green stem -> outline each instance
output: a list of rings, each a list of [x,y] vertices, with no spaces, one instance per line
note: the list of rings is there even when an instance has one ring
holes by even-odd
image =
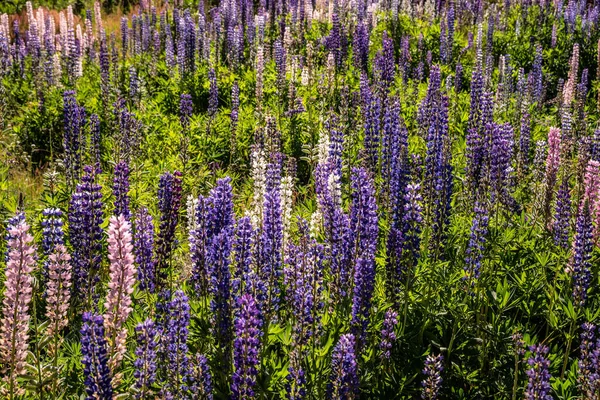
[[[573,319],[570,326],[569,335],[567,339],[567,347],[565,352],[563,364],[561,372],[561,380],[563,380],[566,369],[568,365],[568,362],[571,349],[572,342],[572,338],[575,330],[575,323],[576,319]]]
[[[515,352],[515,359],[514,376],[512,392],[512,400],[516,400],[517,391],[518,385],[518,376],[519,368],[518,370],[519,362],[519,357],[518,352]]]

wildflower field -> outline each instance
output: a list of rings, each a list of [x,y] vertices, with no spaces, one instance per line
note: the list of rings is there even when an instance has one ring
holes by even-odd
[[[600,0],[232,0],[101,0],[9,0],[0,2],[0,399],[352,399],[600,399]]]

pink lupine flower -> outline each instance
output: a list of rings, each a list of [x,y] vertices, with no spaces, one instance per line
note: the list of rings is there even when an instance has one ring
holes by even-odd
[[[588,200],[590,204],[594,204],[598,197],[600,190],[600,162],[594,160],[590,160],[587,165],[584,177],[584,187],[585,189],[583,201]]]
[[[67,313],[69,306],[70,298],[71,276],[71,267],[70,262],[71,258],[64,245],[58,245],[49,257],[48,276],[48,280],[46,292],[46,315],[49,321],[48,332],[48,336],[57,335],[68,323]]]
[[[554,127],[550,129],[548,136],[548,154],[546,162],[546,173],[547,179],[553,175],[555,176],[559,166],[560,162],[560,154],[561,136],[561,132],[559,128]]]
[[[135,280],[135,273],[134,258],[132,250],[131,224],[121,215],[111,217],[108,229],[108,255],[110,263],[110,273],[107,298],[105,304],[105,310],[104,319],[110,359],[109,365],[113,371],[120,363],[126,350],[125,344],[127,336],[127,329],[123,326],[132,310],[132,301],[131,297]]]
[[[9,229],[8,254],[8,259],[5,271],[5,287],[2,311],[3,318],[0,322],[0,357],[7,370],[4,380],[7,384],[9,398],[24,394],[24,389],[17,388],[17,377],[25,372],[25,364],[28,352],[29,306],[32,296],[32,285],[33,279],[31,275],[35,264],[33,238],[28,231],[30,226],[21,221]]]

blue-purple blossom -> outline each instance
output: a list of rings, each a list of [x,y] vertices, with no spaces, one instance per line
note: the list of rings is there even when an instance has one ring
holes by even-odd
[[[569,268],[572,275],[573,283],[573,299],[575,304],[579,306],[584,306],[587,299],[587,291],[591,282],[592,277],[591,266],[591,257],[593,249],[593,228],[589,205],[587,201],[581,204],[577,218],[571,263]]]
[[[551,376],[549,372],[550,362],[547,357],[549,350],[548,346],[540,345],[532,345],[529,349],[532,354],[528,361],[529,369],[527,370],[528,384],[524,393],[524,398],[527,400],[549,400],[554,399],[550,393],[551,390],[550,381]]]
[[[130,173],[128,164],[124,161],[120,161],[115,167],[114,172],[113,185],[114,207],[115,205],[114,215],[118,216],[123,215],[129,221],[131,214],[129,207],[129,177]]]
[[[104,333],[104,322],[102,316],[86,312],[83,315],[83,324],[81,330],[81,343],[82,363],[84,367],[84,371],[86,392],[89,400],[96,399],[101,399],[105,400],[112,399],[113,393],[113,389],[111,383],[111,373],[108,364],[107,344]]]
[[[381,340],[379,346],[381,353],[381,357],[385,360],[389,360],[391,355],[391,350],[397,338],[395,331],[395,328],[398,323],[398,313],[391,309],[388,309],[385,315],[381,332]]]
[[[155,235],[153,218],[149,213],[147,208],[143,207],[137,211],[135,220],[133,240],[133,249],[135,257],[135,262],[138,274],[138,287],[143,290],[147,290],[152,293],[155,288],[155,281],[156,273],[155,269],[154,250],[154,239]]]
[[[440,354],[436,356],[432,355],[427,356],[423,373],[426,376],[422,383],[423,388],[421,398],[427,400],[435,400],[439,399],[439,393],[443,380],[440,373],[443,371],[443,356]]]
[[[135,393],[134,395],[136,399],[145,399],[150,397],[154,393],[152,385],[156,382],[157,360],[158,332],[152,319],[148,319],[135,327],[137,346],[135,352],[136,358],[134,362]]]
[[[351,334],[343,334],[340,338],[333,351],[331,365],[331,378],[327,388],[327,398],[348,400],[357,398],[359,386],[358,369],[358,365],[355,350],[355,337]]]
[[[470,280],[471,284],[474,285],[475,281],[479,279],[485,248],[486,236],[488,231],[489,217],[486,204],[482,204],[481,202],[477,202],[474,208],[475,214],[472,221],[470,236],[466,251],[466,257],[464,270],[466,274],[466,278]]]
[[[570,230],[571,224],[571,196],[568,176],[564,176],[558,191],[557,195],[554,218],[554,222],[552,227],[553,231],[554,241],[557,246],[561,246],[562,248],[567,249],[569,245]]]
[[[234,324],[235,328],[235,334],[233,356],[234,372],[233,372],[231,389],[233,394],[232,398],[237,400],[253,398],[255,396],[254,387],[256,383],[258,373],[261,330],[260,314],[257,305],[256,301],[251,294],[245,294],[237,299],[235,320]]]

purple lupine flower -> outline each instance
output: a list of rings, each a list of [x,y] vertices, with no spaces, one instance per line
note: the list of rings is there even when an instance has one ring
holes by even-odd
[[[154,226],[153,219],[146,208],[142,207],[137,211],[134,228],[133,246],[134,250],[136,267],[138,272],[138,276],[139,288],[143,290],[147,290],[152,293],[155,287],[155,262],[153,258],[154,236]]]
[[[280,160],[276,159],[267,165],[267,185],[264,197],[262,229],[259,240],[257,259],[259,268],[258,272],[261,280],[265,282],[267,293],[264,293],[266,304],[260,306],[266,314],[269,315],[278,310],[279,304],[282,268],[283,225],[280,195],[281,185],[281,167]]]
[[[381,356],[383,360],[389,360],[391,355],[391,350],[397,338],[395,331],[395,328],[398,323],[398,314],[392,309],[388,309],[385,315],[381,332],[381,341],[379,347],[382,353]]]
[[[289,400],[300,400],[306,398],[306,375],[301,364],[302,360],[301,359],[302,350],[297,346],[292,348],[289,355],[289,362],[288,373],[285,384],[286,390],[286,398]]]
[[[409,261],[409,267],[415,266],[417,262],[420,253],[421,227],[423,219],[422,216],[422,199],[420,193],[420,186],[418,183],[408,184],[406,192],[402,229],[403,247],[407,252],[410,258]]]
[[[63,113],[64,123],[64,132],[63,143],[65,155],[64,156],[64,161],[68,182],[72,184],[80,177],[81,163],[82,129],[85,123],[85,109],[77,104],[74,91],[65,91],[63,95],[64,103]]]
[[[450,6],[447,12],[446,21],[447,19],[447,45],[448,61],[449,63],[452,59],[453,48],[454,42],[455,18],[454,3],[450,3]]]
[[[130,173],[128,163],[122,160],[121,162],[117,163],[114,169],[113,187],[114,205],[115,206],[114,215],[118,216],[123,215],[128,220],[130,219],[131,215],[129,207],[129,177]]]
[[[374,289],[376,268],[375,261],[379,229],[378,225],[377,206],[375,198],[375,190],[373,180],[363,168],[354,168],[352,172],[352,187],[353,191],[351,213],[351,229],[355,237],[354,241],[355,247],[353,251],[357,256],[354,262],[354,294],[352,308],[352,325],[356,333],[361,335],[357,338],[359,349],[366,335],[366,330],[369,320],[371,301]]]
[[[591,255],[593,250],[592,219],[590,213],[590,207],[588,201],[584,200],[579,209],[577,220],[571,260],[569,270],[572,275],[573,283],[573,299],[575,304],[582,307],[586,304],[587,293],[591,280]]]
[[[277,87],[280,94],[284,94],[286,87],[286,51],[280,39],[276,39],[275,43],[273,45],[273,57],[275,61],[276,70],[277,74]]]
[[[516,204],[510,193],[510,174],[512,170],[511,163],[511,156],[513,145],[513,139],[514,133],[511,125],[507,123],[500,125],[494,124],[487,127],[493,127],[493,133],[491,139],[491,146],[489,154],[489,172],[492,190],[491,201],[494,202],[498,200],[509,207],[514,209]]]
[[[93,297],[95,284],[98,280],[97,272],[99,271],[102,257],[102,243],[103,231],[101,226],[103,219],[101,186],[95,183],[96,175],[99,171],[87,165],[84,169],[85,173],[71,198],[68,216],[69,226],[68,230],[70,243],[72,247],[72,260],[74,276],[74,292],[80,299],[87,298],[88,302]]]
[[[129,31],[128,24],[128,20],[126,16],[122,16],[121,19],[120,24],[121,36],[122,54],[122,58],[125,59],[127,54],[128,48],[129,37],[128,35]]]
[[[163,289],[166,284],[169,272],[171,271],[169,264],[171,253],[175,244],[175,232],[179,218],[179,210],[181,203],[182,180],[180,171],[176,171],[172,175],[169,171],[161,175],[159,182],[158,196],[159,202],[158,207],[161,213],[158,237],[156,243],[155,261],[156,269],[156,288],[159,290]]]
[[[210,271],[210,267],[207,263],[208,239],[208,214],[207,210],[208,204],[208,199],[200,195],[194,203],[195,209],[195,214],[194,229],[190,230],[189,235],[189,244],[192,263],[192,280],[196,291],[200,297],[207,295],[209,289]]]
[[[367,71],[368,63],[369,39],[369,35],[366,24],[364,22],[360,21],[356,26],[353,38],[353,43],[354,65],[356,69],[366,72]]]
[[[294,320],[293,329],[295,346],[302,346],[306,345],[310,338],[318,333],[314,331],[319,328],[318,313],[323,306],[320,296],[323,288],[323,282],[322,269],[324,248],[313,239],[309,239],[308,224],[303,220],[299,221],[300,238],[300,245],[290,243],[286,252],[287,256],[285,273],[286,293]]]
[[[250,294],[245,294],[237,299],[235,323],[235,334],[233,354],[234,374],[233,372],[231,389],[233,399],[249,399],[255,397],[254,389],[258,373],[261,330],[260,313],[255,298]]]
[[[570,229],[571,223],[571,197],[568,177],[564,176],[557,195],[557,197],[554,217],[553,230],[554,242],[557,246],[561,246],[562,248],[567,249],[569,244]]]
[[[155,381],[156,383],[157,359],[158,332],[152,319],[148,318],[143,322],[137,325],[135,329],[136,334],[137,346],[135,352],[134,370],[135,386],[136,390],[134,396],[137,399],[143,399],[150,398],[154,392],[152,387]]]
[[[427,122],[421,121],[427,128],[427,153],[425,161],[424,194],[426,205],[425,209],[429,222],[432,226],[431,237],[429,244],[431,249],[436,249],[436,257],[449,221],[452,190],[452,173],[450,143],[448,132],[448,98],[442,95],[440,89],[440,71],[438,66],[432,68],[428,92],[429,100],[425,100],[419,112],[423,109],[422,117],[427,118]]]
[[[104,318],[109,354],[109,366],[113,372],[119,367],[126,351],[127,329],[125,325],[127,319],[133,310],[131,296],[134,290],[135,278],[135,270],[131,231],[131,224],[122,214],[117,217],[113,216],[109,220],[108,235],[108,257],[110,261],[108,291],[106,298]]]
[[[167,393],[175,398],[181,398],[188,392],[190,381],[190,374],[187,339],[188,340],[190,317],[190,308],[187,297],[183,291],[179,290],[174,293],[172,301],[168,304],[168,318],[166,326],[166,332],[162,332],[165,337],[163,345],[166,346],[165,352],[167,356],[168,365],[164,365],[163,368],[167,368],[166,373],[167,378],[166,387]]]
[[[132,102],[137,104],[139,96],[140,96],[139,87],[139,80],[138,76],[137,71],[132,65],[129,69],[129,98],[130,98]]]
[[[208,115],[212,118],[216,116],[218,109],[218,92],[217,79],[216,74],[214,68],[210,68],[208,72],[208,78],[210,86],[209,91]]]
[[[93,155],[93,164],[99,168],[101,160],[101,154],[100,149],[101,141],[100,122],[99,118],[97,114],[92,114],[89,121],[90,123],[91,150]]]
[[[14,225],[10,224],[8,228],[7,259],[5,271],[4,292],[2,307],[2,318],[0,322],[0,360],[6,369],[6,374],[3,379],[9,389],[9,395],[11,399],[25,394],[25,390],[19,387],[17,379],[26,372],[26,361],[28,352],[29,306],[32,298],[33,284],[33,278],[32,273],[35,266],[35,257],[36,248],[33,242],[33,237],[29,232],[29,225],[24,221],[24,215]]]
[[[82,363],[84,367],[84,371],[86,392],[89,399],[112,399],[113,393],[113,389],[111,383],[111,373],[108,364],[108,358],[107,345],[104,333],[104,322],[102,316],[86,312],[83,315],[83,324],[81,330],[81,343]]]
[[[197,398],[209,400],[213,400],[213,391],[211,371],[206,356],[200,354],[196,354],[195,359],[191,360],[193,374],[192,379],[193,383],[190,390],[192,398]]]
[[[423,373],[426,377],[422,382],[423,389],[421,396],[422,399],[431,400],[435,400],[439,398],[439,393],[443,380],[440,373],[443,371],[443,356],[439,354],[436,356],[430,355],[426,357]]]
[[[466,278],[470,280],[471,284],[474,285],[476,280],[478,280],[480,275],[481,265],[484,255],[486,237],[488,230],[489,217],[487,208],[485,204],[481,204],[478,200],[474,208],[475,214],[473,218],[470,233],[470,237],[466,251],[466,257],[464,270],[466,274]]]
[[[239,297],[244,293],[248,293],[248,276],[251,272],[252,254],[255,233],[251,221],[250,217],[242,217],[237,221],[233,245],[234,259],[234,278],[232,282],[232,292],[235,298]]]
[[[43,218],[41,223],[42,227],[42,241],[41,246],[45,257],[49,257],[53,252],[56,246],[64,244],[64,233],[63,229],[64,221],[63,222],[64,214],[59,208],[47,208],[42,211]],[[44,263],[44,277],[47,277],[47,271],[48,263],[47,259]]]
[[[529,369],[527,371],[528,379],[528,384],[525,390],[524,397],[527,400],[550,400],[554,397],[550,394],[551,387],[549,382],[551,378],[551,376],[549,372],[550,362],[547,357],[549,350],[548,346],[540,345],[532,345],[529,349],[533,355],[528,360]]]
[[[170,70],[174,70],[175,66],[176,66],[174,52],[174,48],[173,41],[170,24],[167,24],[165,30],[166,34],[165,39],[165,59],[167,66]]]
[[[191,117],[193,113],[193,106],[192,99],[191,95],[187,94],[181,94],[179,106],[180,122],[185,131],[189,129],[190,121]]]
[[[351,334],[343,334],[340,338],[333,351],[331,366],[331,378],[327,388],[327,398],[338,399],[343,399],[347,400],[357,398],[359,386],[358,369],[358,365],[355,353],[355,337]]]
[[[362,112],[364,120],[364,148],[366,153],[369,166],[372,172],[376,171],[378,165],[379,155],[380,127],[381,101],[378,95],[372,93],[367,75],[364,72],[361,76],[360,89],[362,104]]]
[[[207,252],[206,256],[207,264],[210,268],[210,279],[211,307],[214,319],[213,323],[215,336],[218,340],[222,351],[227,356],[232,337],[231,290],[230,256],[232,246],[232,239],[234,231],[234,223],[231,179],[229,177],[218,180],[208,199],[208,223]]]
[[[580,352],[581,351],[578,363],[579,371],[578,383],[581,391],[585,398],[593,399],[595,395],[600,392],[600,338],[597,337],[596,326],[585,321],[582,325]]]
[[[455,92],[458,93],[462,91],[462,83],[464,78],[463,75],[463,67],[461,63],[457,62],[455,70],[454,84],[455,86]]]

